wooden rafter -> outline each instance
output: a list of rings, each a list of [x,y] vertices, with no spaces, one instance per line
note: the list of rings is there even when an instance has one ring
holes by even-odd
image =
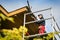
[[[0,11],[2,11],[5,15],[9,17],[10,16],[12,16],[16,14],[24,12],[28,12],[28,7],[26,6],[18,9],[11,12],[9,12],[4,8],[0,5]]]

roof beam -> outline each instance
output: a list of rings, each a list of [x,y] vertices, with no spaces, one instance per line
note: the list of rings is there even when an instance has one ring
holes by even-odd
[[[2,11],[5,15],[9,17],[10,16],[14,16],[12,15],[18,14],[24,12],[28,12],[28,10],[27,6],[20,8],[11,12],[7,12],[6,9],[4,9],[0,4],[0,11]]]

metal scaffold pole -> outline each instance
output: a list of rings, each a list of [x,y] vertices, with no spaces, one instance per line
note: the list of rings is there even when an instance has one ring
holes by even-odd
[[[24,15],[29,15],[29,14],[41,12],[46,11],[51,9],[52,8],[48,8],[46,9],[37,11],[28,13]]]
[[[26,15],[24,13],[24,22],[23,27],[25,27],[25,25]],[[24,40],[24,35],[25,37],[24,32],[24,28],[23,31],[23,40]]]
[[[51,26],[53,31],[53,35],[54,35],[53,23],[53,17],[51,20]],[[53,16],[51,10],[52,12],[51,8],[52,9],[51,7],[50,12],[50,16]],[[53,36],[53,39],[54,40],[55,36]]]
[[[52,20],[52,22],[53,20],[52,25],[54,24],[54,26],[51,27],[53,27],[53,31],[54,33],[54,29],[57,33],[56,27],[55,29],[55,23],[57,27],[60,31],[60,29],[53,15],[52,14],[52,10],[49,11],[51,12],[50,15],[53,16]],[[59,38],[60,38],[60,35],[58,34],[57,34]],[[56,37],[52,38],[55,39],[56,39]],[[54,22],[54,23],[53,24],[53,22]]]
[[[27,38],[32,37],[39,36],[47,34],[51,34],[49,33],[45,33],[41,34],[38,34],[26,36],[24,37]],[[60,31],[58,32],[54,32],[55,35],[57,33],[60,33]],[[52,33],[53,34],[53,32],[50,33]]]
[[[40,20],[32,21],[24,23],[27,24],[33,23],[39,21],[48,20],[53,18],[54,17],[49,17],[51,18],[48,18]]]

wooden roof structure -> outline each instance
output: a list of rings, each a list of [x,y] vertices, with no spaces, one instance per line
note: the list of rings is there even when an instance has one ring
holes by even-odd
[[[31,12],[30,11],[28,6],[23,7],[15,10],[11,12],[8,12],[5,8],[0,5],[0,13],[1,13],[8,17],[13,17],[15,22],[16,23],[13,23],[7,20],[3,21],[1,21],[2,25],[1,24],[0,29],[12,29],[14,27],[18,28],[23,25],[24,21],[24,14]],[[26,27],[28,28],[28,32],[31,34],[36,34],[37,32],[37,28],[38,28],[36,24],[34,23],[30,23],[32,24],[27,24]],[[30,15],[25,16],[28,17],[26,19],[27,23],[28,21],[32,21],[35,20],[31,18],[31,15],[35,16],[33,14],[33,13]],[[15,15],[16,15],[16,16],[15,17]]]

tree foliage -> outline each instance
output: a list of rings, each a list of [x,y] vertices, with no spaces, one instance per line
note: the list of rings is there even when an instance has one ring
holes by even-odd
[[[0,34],[0,40],[22,40],[23,31],[24,31],[25,35],[28,30],[26,27],[22,26],[21,25],[19,29],[15,28],[12,29],[14,30],[4,29],[2,31],[5,36],[6,37],[2,37]]]

